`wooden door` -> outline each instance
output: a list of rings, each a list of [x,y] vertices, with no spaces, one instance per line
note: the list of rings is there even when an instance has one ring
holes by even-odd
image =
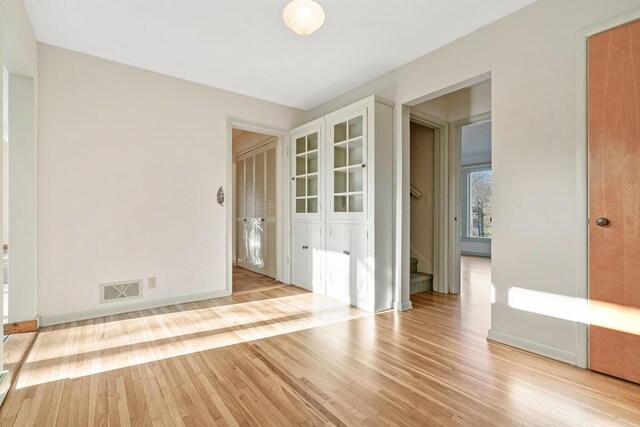
[[[589,77],[588,81],[589,99],[589,186],[590,280],[590,365],[591,369],[640,383],[640,21],[636,21],[593,36],[589,40]]]

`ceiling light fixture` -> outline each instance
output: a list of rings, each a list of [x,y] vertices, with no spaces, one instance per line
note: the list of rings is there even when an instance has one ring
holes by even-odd
[[[325,18],[325,14],[323,8],[317,3],[312,0],[292,0],[285,8],[283,12],[283,18],[285,23],[288,27],[299,35],[306,36],[312,33],[318,29],[323,25]]]

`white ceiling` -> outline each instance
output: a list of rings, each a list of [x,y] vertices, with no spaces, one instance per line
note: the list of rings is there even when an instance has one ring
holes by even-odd
[[[496,20],[535,0],[319,0],[326,13],[325,26],[306,38],[299,36],[287,28],[282,21],[282,11],[288,0],[24,0],[38,41],[176,77],[306,110],[316,106]]]

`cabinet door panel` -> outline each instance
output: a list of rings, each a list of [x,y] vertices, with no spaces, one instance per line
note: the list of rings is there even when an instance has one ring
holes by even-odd
[[[343,302],[351,304],[351,288],[350,284],[351,278],[351,261],[350,257],[351,245],[351,233],[350,226],[346,225],[331,225],[329,228],[329,234],[327,241],[326,261],[327,265],[327,283],[326,296]]]
[[[324,143],[324,122],[313,124],[292,132],[291,137],[292,143],[291,158],[293,217],[294,219],[311,220],[319,219],[322,215],[322,200],[324,177],[323,161]]]
[[[350,255],[351,265],[351,280],[350,278],[351,287],[352,303],[360,308],[371,309],[370,305],[373,295],[369,287],[372,283],[369,279],[372,269],[368,257],[367,225],[353,225],[351,228],[351,251]]]
[[[327,123],[327,161],[326,165],[327,175],[327,192],[326,196],[329,209],[328,213],[331,218],[338,219],[363,219],[367,217],[366,207],[367,183],[367,145],[368,141],[367,128],[367,107],[346,114]]]
[[[314,223],[312,224],[307,224],[307,246],[309,247],[307,257],[307,277],[311,284],[311,289],[313,292],[325,295],[326,287],[324,278],[325,276],[325,257],[323,229],[323,225]]]
[[[307,269],[308,261],[307,259],[309,250],[305,249],[307,245],[307,224],[304,223],[294,222],[293,226],[292,247],[292,282],[294,285],[302,287],[309,290],[312,290],[308,280],[308,276]]]

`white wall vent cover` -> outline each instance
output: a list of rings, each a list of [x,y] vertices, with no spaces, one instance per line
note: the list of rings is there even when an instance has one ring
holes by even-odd
[[[137,298],[142,296],[142,280],[132,280],[120,282],[100,284],[100,303],[104,303],[121,300]]]

